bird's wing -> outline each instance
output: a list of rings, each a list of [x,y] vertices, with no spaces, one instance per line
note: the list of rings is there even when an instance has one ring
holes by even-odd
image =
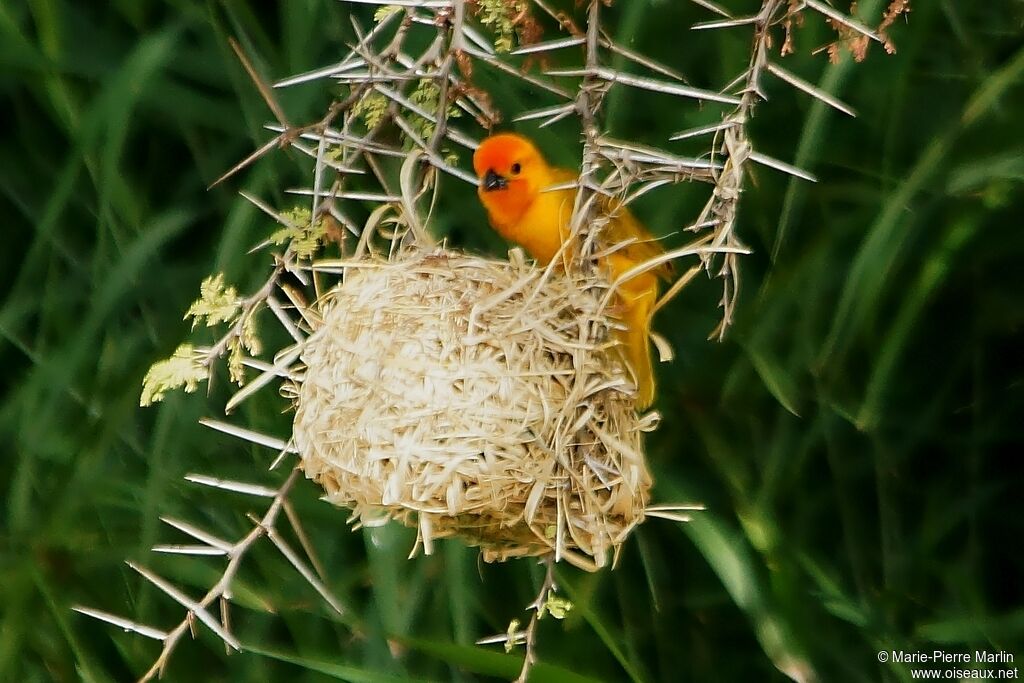
[[[615,199],[605,198],[602,202],[602,209],[611,217],[604,229],[602,240],[611,245],[633,239],[627,246],[621,248],[621,252],[631,261],[638,265],[663,254],[664,250],[661,245],[627,208],[623,207]],[[665,262],[650,271],[665,280],[670,282],[673,272],[671,262]]]
[[[617,252],[636,264],[643,263],[664,253],[662,246],[629,210],[616,198],[602,196],[600,202],[601,212],[611,218],[604,228],[601,241],[608,246],[634,239],[627,245]],[[576,180],[578,176],[576,171],[563,168],[553,168],[551,175],[553,185]],[[672,262],[666,262],[651,271],[665,281],[671,281],[673,274]]]

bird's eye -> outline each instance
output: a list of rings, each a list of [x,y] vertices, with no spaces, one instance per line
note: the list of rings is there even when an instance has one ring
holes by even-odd
[[[511,167],[511,173],[514,175],[518,175],[521,171],[521,164],[517,162],[518,163],[514,163]]]

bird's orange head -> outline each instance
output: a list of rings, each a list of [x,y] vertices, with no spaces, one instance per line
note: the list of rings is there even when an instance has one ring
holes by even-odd
[[[477,191],[494,224],[514,224],[532,204],[541,190],[550,184],[550,170],[540,151],[527,139],[517,134],[503,133],[489,137],[483,141],[474,154],[473,160],[474,168],[481,181]]]

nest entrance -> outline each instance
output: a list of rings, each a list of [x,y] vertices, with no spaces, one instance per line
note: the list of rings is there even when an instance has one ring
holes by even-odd
[[[328,501],[352,510],[354,523],[371,526],[392,519],[416,529],[427,553],[434,539],[455,536],[481,548],[486,562],[547,553],[592,571],[609,563],[633,527],[643,520],[651,483],[642,448],[642,433],[655,427],[656,415],[639,417],[633,407],[633,388],[613,346],[612,321],[600,305],[607,286],[598,277],[568,276],[540,270],[519,257],[503,262],[442,250],[429,253],[414,251],[387,260],[371,259],[346,264],[343,281],[317,303],[316,326],[301,355],[306,372],[294,390],[296,409],[293,436],[306,474],[324,487]]]

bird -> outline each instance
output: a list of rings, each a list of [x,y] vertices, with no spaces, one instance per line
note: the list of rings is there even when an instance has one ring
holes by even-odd
[[[473,164],[479,180],[478,195],[487,213],[490,224],[501,236],[520,245],[542,266],[547,266],[570,237],[570,222],[576,194],[575,187],[545,191],[549,187],[574,181],[579,177],[575,171],[551,166],[536,145],[526,137],[513,133],[497,133],[483,140],[474,153]],[[617,333],[625,363],[633,374],[636,386],[636,406],[643,411],[654,402],[655,384],[649,345],[651,317],[658,295],[658,278],[670,279],[671,267],[666,263],[631,278],[618,286],[615,318],[625,327]],[[608,198],[602,202],[601,209],[610,218],[601,231],[599,251],[621,243],[627,244],[600,257],[597,262],[612,282],[630,269],[663,253],[661,246],[624,205]]]

